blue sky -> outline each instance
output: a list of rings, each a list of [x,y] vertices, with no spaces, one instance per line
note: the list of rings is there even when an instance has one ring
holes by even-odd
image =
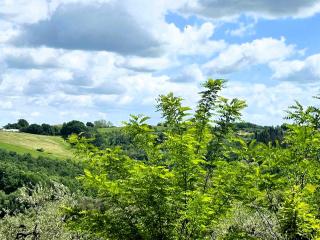
[[[171,91],[185,99],[185,104],[195,106],[198,99],[197,93],[201,90],[201,82],[210,77],[228,79],[227,87],[222,93],[229,98],[236,97],[246,100],[248,105],[243,114],[244,120],[264,125],[273,125],[282,124],[285,111],[296,99],[305,105],[317,104],[312,96],[320,93],[320,0],[303,1],[299,0],[238,0],[160,0],[156,1],[140,0],[0,0],[0,125],[15,121],[19,118],[24,118],[31,122],[60,123],[74,119],[85,121],[93,121],[99,119],[106,119],[118,124],[128,119],[129,115],[141,113],[151,116],[153,124],[159,120],[159,114],[155,112],[154,104],[157,96]]]

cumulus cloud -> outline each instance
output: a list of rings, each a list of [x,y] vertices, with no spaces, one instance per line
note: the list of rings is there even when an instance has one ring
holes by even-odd
[[[20,35],[13,40],[13,43],[22,46],[34,46],[32,47],[44,46],[56,48],[89,50],[98,51],[102,50],[120,53],[126,55],[154,55],[159,53],[159,49],[160,43],[151,34],[148,30],[141,27],[125,8],[115,1],[97,4],[81,3],[75,3],[63,4],[57,7],[57,8],[48,19],[42,20],[36,23],[25,25]]]
[[[2,56],[1,57],[3,61],[7,68],[22,69],[29,69],[54,68],[58,67],[58,56],[59,56],[58,52],[53,50],[54,49],[42,48],[33,49],[27,48],[17,48],[7,47],[0,50]]]
[[[176,64],[169,56],[164,56],[155,58],[139,57],[135,56],[133,57],[122,57],[117,59],[116,66],[123,68],[124,68],[138,72],[152,72],[162,70],[171,67]]]
[[[295,45],[287,45],[284,38],[279,39],[269,38],[263,38],[261,39],[256,39],[251,42],[242,44],[234,44],[229,46],[216,57],[212,60],[204,64],[204,68],[210,73],[214,73],[225,74],[234,72],[244,68],[247,68],[253,65],[260,64],[265,64],[271,61],[276,60],[281,60],[286,58],[290,56],[295,53]]]
[[[215,53],[225,48],[227,44],[222,40],[213,40],[212,38],[214,33],[215,27],[212,23],[206,22],[199,26],[193,26],[187,25],[182,31],[180,30],[172,24],[168,26],[168,40],[170,41],[168,51],[176,53],[183,56],[187,56],[198,55],[208,57],[212,56]]]
[[[316,54],[303,59],[305,60],[277,61],[271,62],[269,65],[273,72],[273,78],[282,80],[302,82],[315,82],[320,80],[320,54]]]
[[[231,36],[238,37],[242,37],[250,35],[254,35],[255,32],[254,27],[256,26],[256,22],[251,23],[247,24],[240,22],[239,25],[239,27],[235,29],[228,29],[226,32],[226,34],[229,34]]]
[[[1,19],[1,13],[0,16],[0,44],[3,44],[7,42],[11,39],[19,34],[19,30],[15,27],[14,28],[14,24],[7,21]]]
[[[223,91],[226,96],[230,97],[237,97],[247,101],[248,106],[244,111],[244,119],[262,125],[276,125],[283,122],[284,118],[286,115],[285,110],[287,110],[289,105],[293,105],[296,99],[304,105],[314,105],[318,103],[311,96],[317,95],[320,84],[298,84],[291,82],[281,82],[276,84],[268,85],[264,83],[256,83],[252,84],[241,82],[234,82],[229,82],[227,88]]]
[[[34,23],[46,18],[49,12],[49,6],[47,1],[45,0],[3,0],[5,1],[0,1],[0,18],[4,18],[8,20],[9,21],[16,23]]]
[[[274,79],[291,80],[291,83],[281,82],[273,86],[268,82],[257,84],[230,82],[230,86],[225,92],[228,97],[237,96],[248,100],[249,107],[245,112],[246,119],[258,123],[265,123],[267,114],[273,118],[272,123],[281,122],[284,109],[293,102],[293,97],[304,100],[309,96],[315,87],[299,85],[298,80],[305,78],[314,83],[319,79],[319,57],[315,55],[302,60],[289,60],[298,53],[296,47],[286,42],[284,38],[278,39],[270,37],[241,43],[229,43],[221,38],[221,30],[232,36],[246,36],[254,31],[256,26],[252,19],[259,21],[259,17],[269,18],[310,16],[319,10],[317,1],[284,0],[279,2],[263,0],[252,1],[216,0],[164,0],[160,1],[132,0],[49,0],[0,0],[0,113],[3,117],[0,121],[10,121],[20,117],[25,117],[42,122],[60,122],[74,118],[82,120],[91,120],[104,116],[119,122],[127,118],[130,113],[143,113],[153,115],[153,106],[158,95],[171,91],[187,100],[186,105],[194,106],[198,98],[199,82],[203,81],[210,75],[225,74],[249,68],[257,64],[264,64],[272,70]],[[217,29],[223,25],[224,18],[237,17],[242,14],[249,15],[247,24],[240,23],[236,29]],[[183,27],[179,21],[166,22],[168,11],[176,15],[185,14],[196,15],[196,23],[190,23],[188,18],[182,20],[190,24]]]
[[[0,100],[0,109],[5,110],[7,110],[12,109],[13,105],[11,101],[7,100]]]
[[[196,13],[202,16],[216,19],[221,18],[228,18],[237,17],[242,14],[245,14],[257,17],[271,18],[292,17],[308,17],[320,12],[320,0],[310,0],[306,1],[298,0],[256,0],[252,1],[238,0],[189,0],[184,6],[182,11],[186,12],[191,14]]]
[[[202,71],[198,65],[196,64],[193,64],[186,66],[181,69],[177,70],[178,74],[177,74],[171,78],[171,81],[179,83],[194,82],[200,82],[205,80],[205,77]]]

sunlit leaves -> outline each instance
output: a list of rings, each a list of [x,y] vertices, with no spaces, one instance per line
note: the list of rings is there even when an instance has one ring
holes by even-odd
[[[234,123],[241,120],[241,110],[247,106],[245,102],[236,98],[231,100],[220,96],[220,91],[224,86],[224,80],[209,80],[203,84],[204,89],[200,94],[201,98],[192,116],[190,108],[183,106],[183,99],[172,94],[162,95],[157,99],[157,110],[161,112],[164,122],[160,140],[155,128],[147,123],[148,118],[142,115],[132,116],[125,126],[125,131],[133,140],[135,147],[145,153],[146,159],[131,159],[122,152],[120,148],[101,150],[91,148],[74,136],[75,144],[80,144],[80,148],[86,155],[90,163],[82,178],[83,184],[96,191],[100,204],[99,208],[82,211],[79,218],[84,223],[77,222],[84,230],[93,232],[107,239],[290,239],[318,239],[320,231],[320,219],[319,215],[320,203],[320,154],[319,109],[315,107],[304,107],[297,102],[288,112],[288,118],[294,122],[287,125],[283,144],[264,144],[242,138],[234,129]]]

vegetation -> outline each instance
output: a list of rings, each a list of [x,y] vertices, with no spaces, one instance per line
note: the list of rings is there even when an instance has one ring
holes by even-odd
[[[166,122],[161,140],[154,129],[145,122],[149,119],[144,116],[132,116],[125,129],[137,148],[143,151],[147,158],[138,160],[128,156],[119,148],[101,150],[93,147],[86,140],[73,137],[71,140],[77,143],[90,164],[82,178],[84,186],[95,191],[100,206],[90,209],[74,206],[68,209],[69,219],[68,224],[72,229],[89,233],[97,238],[116,239],[317,239],[320,235],[319,225],[319,162],[320,134],[315,119],[318,109],[308,110],[293,108],[295,112],[289,112],[288,116],[295,124],[288,125],[284,138],[285,147],[278,144],[265,144],[254,141],[246,141],[236,133],[234,123],[240,119],[240,111],[246,106],[243,101],[236,99],[229,100],[218,95],[224,82],[220,80],[208,80],[194,115],[188,113],[190,108],[182,106],[182,99],[171,94],[160,96],[157,107]],[[301,121],[300,116],[305,116]]]
[[[25,128],[29,126],[29,123],[24,119],[20,119],[16,122],[18,123],[9,123],[3,127],[6,129],[20,129]]]
[[[13,151],[22,154],[28,153],[35,157],[39,156],[64,159],[69,158],[73,156],[72,150],[69,144],[60,137],[54,136],[44,136],[25,133],[17,133],[0,131],[0,148],[8,150],[9,151]],[[41,149],[44,151],[39,151]]]
[[[108,128],[113,127],[113,126],[112,122],[101,119],[102,120],[98,120],[94,121],[94,126],[97,128]]]
[[[23,132],[34,134],[45,135],[53,136],[60,135],[61,128],[58,126],[52,126],[48,124],[43,123],[42,125],[34,124],[29,125],[28,127],[22,128],[21,127],[20,131]]]
[[[204,83],[197,107],[193,110],[183,105],[183,99],[172,94],[160,95],[157,101],[157,109],[163,117],[163,122],[156,127],[147,124],[149,118],[143,115],[132,116],[122,129],[111,127],[97,130],[97,123],[84,125],[74,121],[70,126],[85,127],[88,132],[78,131],[76,136],[73,130],[64,135],[77,150],[77,157],[83,161],[72,162],[46,159],[34,159],[30,156],[22,156],[4,152],[1,189],[6,209],[21,209],[16,213],[12,212],[4,213],[0,222],[0,236],[5,239],[9,236],[13,239],[21,236],[37,239],[214,239],[274,239],[293,240],[320,239],[320,130],[320,109],[314,106],[304,107],[298,103],[289,108],[287,117],[291,123],[278,127],[263,127],[248,123],[241,122],[241,111],[247,106],[244,101],[237,99],[227,99],[219,94],[225,83],[222,79],[215,80],[211,79]],[[74,192],[80,187],[70,179],[78,175],[83,192]],[[56,168],[54,163],[67,164]],[[11,199],[23,199],[16,202]]]
[[[35,158],[30,155],[19,155],[14,152],[7,152],[0,149],[0,216],[4,214],[5,211],[14,212],[21,212],[25,206],[20,204],[17,197],[20,193],[20,189],[26,187],[33,188],[40,183],[44,186],[48,186],[52,185],[52,182],[57,182],[62,184],[72,191],[76,191],[80,186],[75,178],[76,176],[80,175],[83,167],[82,163],[71,161],[63,161],[55,159],[41,157]]]
[[[72,195],[66,187],[57,183],[55,183],[48,188],[38,184],[34,189],[26,188],[20,189],[16,199],[20,204],[20,205],[27,206],[26,211],[17,213],[13,215],[8,214],[0,220],[0,239],[4,240],[21,239],[30,239],[45,240],[52,239],[56,240],[81,239],[93,239],[83,234],[72,231],[70,231],[64,227],[64,220],[61,216],[63,213],[63,206],[74,202]]]
[[[67,123],[64,123],[62,126],[60,133],[63,136],[61,137],[67,138],[72,134],[78,134],[87,132],[87,128],[84,124],[83,122],[75,120],[71,121]]]

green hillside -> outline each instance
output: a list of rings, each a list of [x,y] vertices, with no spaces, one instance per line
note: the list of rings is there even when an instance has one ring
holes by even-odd
[[[0,131],[0,148],[5,150],[12,151],[23,154],[24,153],[29,153],[33,156],[37,157],[38,156],[62,158],[64,159],[72,157],[72,152],[70,147],[68,143],[64,141],[61,137],[55,136],[33,135],[35,134],[7,132]]]

